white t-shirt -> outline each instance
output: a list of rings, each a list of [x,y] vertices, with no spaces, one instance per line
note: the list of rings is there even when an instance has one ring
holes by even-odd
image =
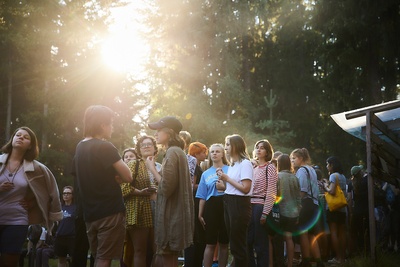
[[[156,188],[157,188],[158,185],[154,176],[151,172],[152,171],[148,170],[148,173],[150,181],[150,186]],[[156,162],[155,161],[155,166],[158,173],[160,173],[162,165],[160,163]]]
[[[45,241],[46,241],[47,231],[43,226],[42,228],[42,232],[40,238],[40,240]]]
[[[229,166],[227,174],[230,178],[240,183],[241,183],[242,180],[249,180],[253,181],[253,167],[250,161],[246,159],[245,159],[240,162],[234,162],[233,166]],[[237,189],[228,182],[227,181],[226,186],[225,194],[236,195],[247,196],[251,196],[252,194],[253,189],[253,185],[251,186],[251,190],[246,194]]]

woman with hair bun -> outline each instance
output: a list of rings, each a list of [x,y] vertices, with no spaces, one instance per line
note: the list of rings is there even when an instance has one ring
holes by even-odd
[[[305,148],[297,148],[290,153],[291,162],[293,167],[296,171],[296,175],[299,180],[300,186],[301,205],[302,205],[299,216],[299,223],[300,243],[302,254],[302,266],[311,266],[311,253],[317,262],[317,267],[324,266],[320,254],[318,242],[316,238],[319,233],[318,221],[320,214],[320,210],[318,200],[319,190],[318,188],[317,175],[314,169],[310,166],[311,160],[308,150]]]
[[[336,211],[330,211],[326,206],[326,211],[327,221],[329,225],[331,236],[332,245],[336,255],[336,257],[328,261],[328,263],[333,264],[340,264],[344,263],[346,246],[346,206]],[[336,191],[336,186],[339,185],[342,191],[346,193],[346,178],[343,174],[343,169],[341,163],[337,157],[331,155],[326,161],[327,165],[326,166],[329,173],[329,182],[325,178],[323,184],[325,191],[330,194],[335,195]]]

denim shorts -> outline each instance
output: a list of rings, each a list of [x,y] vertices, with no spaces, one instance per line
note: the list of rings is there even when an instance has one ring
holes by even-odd
[[[346,214],[345,212],[337,211],[331,211],[328,209],[327,211],[326,209],[327,222],[330,223],[342,224],[346,224]]]

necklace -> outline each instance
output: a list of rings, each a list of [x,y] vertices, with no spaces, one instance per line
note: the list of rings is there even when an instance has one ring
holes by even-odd
[[[6,175],[6,180],[7,178],[8,182],[13,183],[14,180],[16,175],[18,172],[20,168],[21,164],[20,164],[13,170],[15,171],[11,173],[8,169],[6,170],[10,173],[8,173],[8,177]],[[12,178],[11,181],[9,178]]]
[[[19,170],[21,164],[18,164],[18,165],[14,170],[13,172],[10,172],[9,168],[8,170],[9,174],[7,175],[10,177],[12,177],[15,172]]]

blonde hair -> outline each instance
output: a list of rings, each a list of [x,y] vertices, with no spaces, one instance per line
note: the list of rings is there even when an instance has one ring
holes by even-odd
[[[210,152],[213,146],[220,148],[222,151],[223,156],[222,157],[222,161],[224,165],[228,165],[230,164],[229,161],[226,156],[224,145],[220,143],[214,143],[216,144],[212,144],[209,148],[209,150]],[[213,164],[212,160],[211,159],[211,153],[209,153],[208,156],[207,165],[207,169],[211,167]]]
[[[302,158],[302,162],[308,164],[306,165],[310,165],[311,163],[311,158],[307,149],[305,148],[298,148],[294,150],[293,150],[290,155],[295,155],[297,157]]]
[[[191,134],[187,131],[182,130],[182,131],[179,132],[179,136],[181,136],[185,143],[185,147],[189,146],[189,143],[190,145],[192,139]]]

